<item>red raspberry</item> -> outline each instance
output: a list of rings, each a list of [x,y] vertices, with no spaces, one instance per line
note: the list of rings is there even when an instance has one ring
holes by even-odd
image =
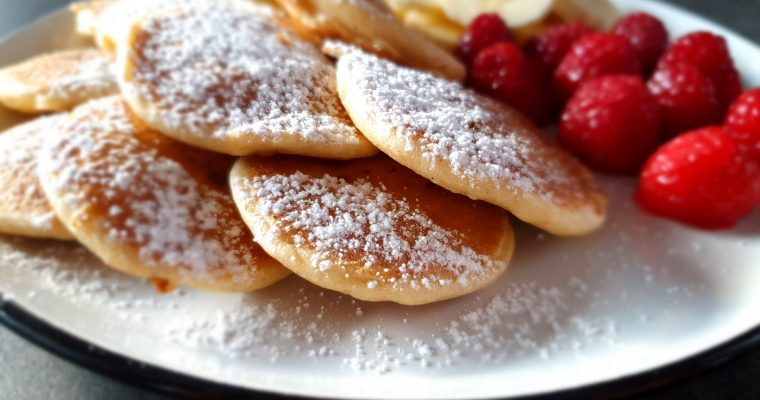
[[[639,75],[641,71],[641,66],[636,53],[629,41],[622,37],[611,33],[593,33],[585,36],[573,44],[570,50],[558,67],[554,75],[555,86],[560,95],[568,97],[583,83],[599,76],[612,74]]]
[[[460,38],[456,51],[457,57],[467,65],[471,64],[480,51],[497,43],[504,42],[514,42],[514,37],[512,32],[501,17],[495,13],[485,13],[480,15],[476,18],[468,25]]]
[[[640,76],[608,75],[590,81],[582,85],[569,101],[561,118],[560,131],[560,141],[573,153],[592,167],[599,170],[620,173],[637,173],[645,160],[655,149],[659,142],[659,126],[657,105]]]
[[[525,43],[524,48],[525,54],[532,59],[549,75],[553,74],[560,63],[575,42],[587,34],[594,33],[594,29],[581,22],[569,22],[548,29]]]
[[[752,157],[760,163],[760,88],[755,88],[744,93],[731,105],[725,123],[726,129],[742,149],[749,151]]]
[[[660,147],[644,166],[635,198],[640,207],[651,213],[707,229],[729,228],[735,224],[738,219],[750,213],[757,204],[760,197],[760,181],[758,164],[747,160],[744,153],[740,151],[729,135],[721,127],[708,127],[681,135]]]
[[[484,50],[476,57],[471,68],[471,82],[478,91],[492,96],[513,106],[537,124],[541,125],[547,122],[553,110],[548,84],[534,66],[515,45],[508,43],[499,43]]]
[[[731,57],[724,38],[709,32],[694,32],[679,38],[666,52],[662,58],[661,63],[681,62],[692,64],[713,81],[721,108],[721,112],[725,112],[729,105],[740,95],[742,90],[740,77]]]
[[[664,136],[669,137],[697,128],[720,123],[722,116],[721,110],[712,81],[691,64],[672,62],[674,63],[660,65],[647,85],[658,102]]]
[[[626,38],[630,41],[637,53],[643,68],[646,72],[651,72],[666,49],[668,42],[668,33],[663,23],[657,18],[647,13],[642,12],[629,15],[617,21],[611,32]]]

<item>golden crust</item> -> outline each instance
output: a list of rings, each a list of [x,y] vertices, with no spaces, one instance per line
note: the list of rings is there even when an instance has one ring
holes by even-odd
[[[466,78],[466,68],[449,53],[429,40],[421,34],[407,27],[397,19],[392,10],[381,0],[357,0],[353,1],[333,0],[278,0],[280,4],[290,15],[295,30],[319,43],[326,39],[335,39],[356,45],[364,49],[408,66],[428,71],[451,80],[462,81]]]
[[[496,207],[451,193],[435,185],[383,155],[342,163],[284,156],[268,158],[252,157],[240,159],[232,169],[230,180],[234,199],[244,219],[266,251],[300,276],[320,286],[369,301],[391,301],[407,305],[423,304],[464,295],[489,285],[505,272],[514,249],[514,235],[506,212]]]
[[[406,69],[372,56],[348,50],[338,61],[338,89],[343,103],[358,129],[384,153],[433,182],[451,191],[500,206],[524,221],[558,235],[582,235],[599,228],[606,218],[607,199],[596,187],[592,174],[578,161],[561,149],[542,138],[542,133],[526,119],[508,106],[468,91],[456,83],[448,82],[423,73]]]
[[[39,170],[43,189],[59,217],[76,238],[113,268],[135,276],[162,279],[174,284],[219,291],[252,291],[272,284],[288,275],[289,271],[269,256],[256,244],[237,212],[226,184],[227,172],[232,160],[224,156],[185,146],[148,129],[131,115],[120,98],[107,98],[86,104],[76,109],[62,129],[61,134],[44,145]]]
[[[37,56],[17,64],[0,69],[0,102],[9,108],[28,113],[41,113],[53,111],[66,111],[77,105],[89,100],[117,93],[118,87],[110,69],[111,61],[108,55],[96,49],[78,49],[60,51]]]
[[[234,155],[286,153],[333,159],[347,159],[374,155],[378,150],[356,130],[337,96],[334,67],[330,61],[311,45],[285,33],[270,17],[272,10],[267,6],[233,3],[223,3],[215,6],[206,4],[206,11],[188,8],[170,9],[134,24],[118,45],[118,74],[123,95],[137,115],[154,129],[183,142],[214,151]],[[204,31],[204,46],[197,46],[198,40],[189,40],[187,30],[212,18],[212,32]],[[228,26],[246,24],[244,29],[230,30]],[[165,43],[159,39],[168,37],[177,39],[171,43]],[[188,59],[181,65],[175,65],[177,58]],[[237,35],[234,43],[229,41],[232,35]],[[276,62],[287,57],[288,63]],[[255,41],[261,46],[249,46]]]
[[[42,142],[45,138],[55,134],[55,122],[65,117],[55,116],[33,120],[14,127],[0,134],[0,188],[0,232],[7,234],[41,238],[73,240],[74,238],[55,216],[39,182],[36,169],[36,157]]]

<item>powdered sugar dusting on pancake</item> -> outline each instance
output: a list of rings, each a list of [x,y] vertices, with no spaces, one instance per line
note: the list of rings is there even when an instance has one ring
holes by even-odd
[[[130,83],[140,96],[156,107],[160,118],[168,130],[178,130],[194,136],[215,138],[257,136],[275,144],[285,136],[298,138],[303,141],[321,143],[329,142],[358,143],[362,140],[348,117],[337,96],[334,67],[315,47],[285,32],[276,22],[269,8],[241,2],[223,2],[220,6],[206,1],[207,6],[158,15],[145,21],[136,36],[130,62],[135,63]]]
[[[489,255],[480,254],[464,244],[460,233],[443,228],[413,206],[405,199],[395,197],[381,184],[374,184],[362,178],[351,181],[329,175],[316,177],[297,172],[288,175],[278,174],[233,179],[233,188],[246,205],[255,203],[257,212],[270,218],[274,226],[272,234],[292,237],[293,244],[300,248],[308,248],[316,254],[312,267],[321,270],[340,267],[345,263],[364,262],[365,271],[356,271],[346,268],[346,275],[367,275],[379,266],[388,267],[376,273],[376,279],[367,282],[368,290],[380,286],[386,288],[409,287],[422,290],[451,285],[467,286],[473,280],[478,281],[506,268],[506,262],[492,260]]]
[[[60,200],[65,215],[62,220],[71,224],[75,235],[78,226],[93,222],[113,248],[133,248],[143,263],[149,267],[170,268],[193,279],[211,279],[222,276],[242,285],[254,280],[258,262],[269,259],[253,241],[252,236],[240,217],[225,186],[214,182],[200,172],[206,166],[194,164],[205,157],[206,152],[186,147],[147,129],[134,119],[119,98],[109,98],[82,106],[62,125],[60,134],[48,141],[41,151],[39,169],[47,194]],[[209,154],[212,163],[218,156]]]
[[[31,103],[23,106],[24,111],[64,111],[88,100],[118,93],[118,87],[112,67],[112,61],[108,54],[96,49],[73,49],[54,52],[38,56],[0,70],[0,78],[3,84],[16,89],[7,95],[11,97],[9,107],[15,102],[12,98],[20,93],[28,96]],[[1,92],[5,92],[8,88],[2,88]]]
[[[0,134],[0,185],[4,188],[0,192],[0,214],[9,218],[22,219],[30,225],[43,231],[54,229],[55,216],[43,192],[36,175],[37,161],[36,154],[45,139],[45,135],[52,133],[56,123],[60,123],[63,118],[59,115],[47,117],[41,117],[35,120],[14,127]]]
[[[72,65],[71,68],[50,83],[50,94],[65,99],[73,96],[78,97],[86,97],[92,99],[117,93],[118,89],[110,57],[99,50],[89,49],[87,50],[73,50],[62,53],[67,55],[73,60],[79,60],[79,62]],[[57,63],[54,67],[62,65]]]
[[[397,136],[404,142],[406,152],[419,152],[434,166],[438,163],[448,164],[455,175],[475,185],[477,180],[491,182],[496,186],[519,192],[539,193],[544,197],[558,204],[586,199],[588,190],[593,184],[584,168],[569,155],[544,141],[533,132],[534,128],[513,110],[464,88],[460,84],[436,77],[429,73],[400,66],[394,63],[354,49],[343,49],[338,64],[339,75],[346,87],[350,87],[366,101],[366,112],[384,135]]]

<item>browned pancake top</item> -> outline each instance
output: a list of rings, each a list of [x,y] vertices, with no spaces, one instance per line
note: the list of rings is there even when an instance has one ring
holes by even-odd
[[[343,268],[347,277],[365,281],[368,288],[411,287],[420,289],[456,285],[466,286],[494,277],[504,270],[511,251],[511,231],[506,212],[496,207],[451,193],[433,184],[385,156],[342,162],[323,161],[283,156],[272,158],[247,158],[244,165],[251,177],[243,179],[233,177],[232,185],[240,206],[243,197],[243,207],[254,209],[273,225],[272,230],[278,239],[316,254],[315,265],[303,266],[323,270]]]
[[[105,241],[107,249],[130,249],[148,270],[155,268],[157,276],[173,280],[178,275],[188,281],[218,280],[230,281],[232,286],[243,288],[254,284],[259,275],[282,268],[256,244],[233,204],[225,179],[232,159],[228,157],[186,146],[150,130],[134,118],[119,98],[108,98],[82,105],[62,127],[61,134],[44,147],[40,167],[47,193],[62,203],[63,220],[85,245],[93,236]],[[128,271],[133,266],[115,266]]]

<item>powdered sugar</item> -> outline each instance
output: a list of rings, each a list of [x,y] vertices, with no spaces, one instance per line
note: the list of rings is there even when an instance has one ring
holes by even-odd
[[[398,140],[403,143],[405,152],[419,153],[433,166],[443,162],[456,175],[476,186],[483,180],[497,187],[505,187],[517,192],[535,192],[557,203],[583,198],[587,176],[578,172],[579,165],[557,149],[544,143],[525,120],[504,106],[464,88],[458,83],[439,78],[428,73],[400,66],[361,51],[344,49],[338,63],[338,75],[347,101],[362,103],[355,118],[368,119],[377,131],[376,141]],[[376,143],[382,150],[384,143]]]
[[[72,99],[92,99],[118,93],[118,88],[112,63],[108,55],[98,50],[73,50],[71,54],[77,54],[81,61],[72,66],[66,74],[62,74],[50,83],[50,94],[66,101]]]
[[[0,70],[0,76],[10,87],[2,90],[10,90],[10,99],[23,94],[26,103],[24,107],[39,111],[60,111],[68,109],[84,101],[117,93],[118,89],[110,58],[107,54],[95,49],[70,49],[44,54]]]
[[[226,190],[199,179],[181,160],[196,150],[176,147],[180,145],[134,124],[121,99],[110,98],[86,104],[75,111],[74,116],[62,125],[60,134],[52,138],[44,145],[40,155],[39,169],[46,191],[59,201],[64,220],[88,223],[95,220],[94,235],[102,235],[117,248],[134,248],[145,265],[174,269],[194,279],[211,278],[216,274],[231,275],[233,280],[242,283],[249,281],[262,250],[251,243],[252,237],[238,215]],[[170,156],[173,147],[184,156]]]
[[[509,284],[486,298],[474,296],[462,299],[459,304],[452,306],[453,312],[432,321],[426,317],[431,311],[426,309],[396,310],[384,317],[376,317],[379,307],[368,305],[374,316],[365,321],[364,313],[353,313],[356,302],[348,297],[295,283],[288,288],[292,295],[263,301],[252,297],[244,299],[235,307],[200,319],[189,317],[170,327],[169,334],[174,342],[192,348],[219,351],[232,358],[266,359],[271,363],[284,363],[308,359],[321,363],[336,362],[344,369],[373,374],[382,374],[414,369],[423,370],[457,368],[467,365],[480,367],[534,357],[545,360],[559,354],[571,353],[580,356],[591,347],[618,346],[616,321],[604,318],[590,318],[574,315],[568,306],[577,292],[568,287],[540,288],[535,282]]]
[[[202,138],[251,137],[251,141],[287,142],[295,139],[312,143],[338,142],[359,143],[358,134],[348,118],[337,97],[334,68],[316,48],[291,35],[278,26],[269,8],[240,1],[225,2],[220,5],[205,1],[190,9],[151,18],[143,24],[135,42],[135,49],[128,55],[135,66],[127,91],[133,87],[140,97],[154,104],[166,128]]]
[[[53,132],[50,126],[61,121],[61,116],[41,117],[42,118],[15,127],[4,132],[0,136],[0,181],[2,185],[0,192],[0,213],[5,218],[22,220],[27,224],[42,230],[52,229],[55,216],[36,177],[36,169],[37,165],[36,154],[46,135]]]
[[[313,249],[315,254],[312,267],[321,271],[332,268],[331,262],[339,265],[348,276],[370,275],[364,270],[356,271],[345,267],[344,262],[362,264],[367,268],[385,266],[401,273],[376,274],[377,278],[366,283],[367,289],[410,287],[417,290],[433,290],[438,287],[455,284],[464,286],[506,267],[502,261],[493,262],[489,255],[479,254],[463,243],[459,233],[446,230],[409,204],[406,200],[397,198],[381,184],[374,184],[362,178],[351,181],[326,174],[319,178],[299,172],[288,175],[257,176],[250,179],[235,178],[232,185],[246,204],[256,204],[257,211],[273,224],[274,240],[292,237],[293,245]],[[444,268],[438,275],[433,271]]]

